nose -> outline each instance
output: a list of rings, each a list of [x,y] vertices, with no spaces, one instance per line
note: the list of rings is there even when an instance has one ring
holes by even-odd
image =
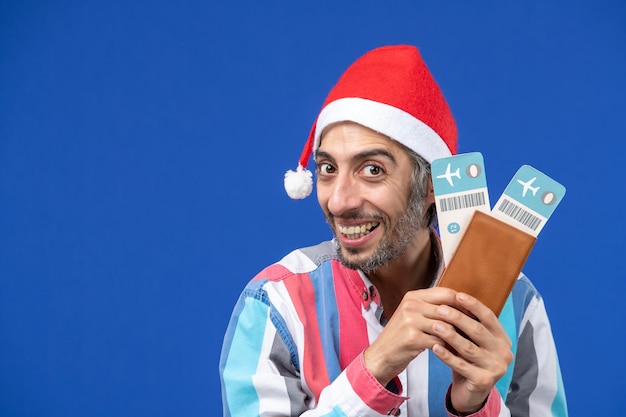
[[[353,177],[350,173],[343,173],[336,176],[331,184],[328,188],[329,196],[328,194],[327,208],[334,216],[339,217],[361,207],[363,201],[360,192],[360,188],[357,179]]]

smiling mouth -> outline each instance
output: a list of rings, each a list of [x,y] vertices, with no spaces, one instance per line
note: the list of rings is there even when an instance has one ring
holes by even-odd
[[[349,239],[357,239],[362,237],[372,232],[380,223],[378,222],[371,222],[358,226],[338,226],[338,229],[342,235]]]

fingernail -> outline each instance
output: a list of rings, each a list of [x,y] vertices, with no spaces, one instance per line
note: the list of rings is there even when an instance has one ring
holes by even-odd
[[[445,330],[444,326],[442,324],[436,323],[438,324],[435,324],[434,328],[436,332],[441,333]]]
[[[459,299],[463,301],[467,301],[468,300],[468,296],[467,295],[463,293],[459,293],[458,295]]]
[[[449,308],[444,306],[440,306],[438,309],[438,313],[442,316],[447,316],[449,313]]]
[[[440,354],[443,353],[443,348],[439,345],[434,345],[433,347],[433,351],[436,353]]]

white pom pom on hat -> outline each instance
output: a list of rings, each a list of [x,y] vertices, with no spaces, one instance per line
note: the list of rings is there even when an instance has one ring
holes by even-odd
[[[289,170],[285,173],[284,184],[287,194],[293,199],[303,199],[311,194],[313,186],[312,177],[312,173],[308,170],[300,165],[299,165],[296,171]]]
[[[309,159],[319,145],[322,132],[331,124],[344,121],[355,122],[396,140],[414,151],[430,162],[438,158],[454,155],[457,151],[457,130],[455,121],[442,93],[422,59],[417,48],[409,45],[392,45],[374,49],[357,59],[344,73],[328,95],[306,141],[296,171],[289,170],[285,175],[285,190],[292,199],[305,199],[312,191],[312,173],[306,169]]]

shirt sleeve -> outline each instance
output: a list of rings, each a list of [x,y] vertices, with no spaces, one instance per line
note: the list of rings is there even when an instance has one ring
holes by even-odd
[[[222,382],[223,413],[225,417],[276,416],[380,416],[393,415],[407,398],[399,394],[389,391],[377,381],[365,366],[362,354],[346,367],[337,378],[324,388],[317,400],[300,376],[296,340],[285,320],[275,309],[264,291],[244,291],[235,307],[224,340],[220,362],[220,374]]]
[[[510,416],[509,410],[505,408],[500,395],[496,388],[494,387],[489,394],[485,403],[481,408],[474,413],[466,416],[467,417],[501,417]],[[450,396],[450,389],[449,387],[446,397],[446,411],[449,417],[457,417],[456,411],[452,408]]]
[[[520,325],[520,330],[512,380],[505,403],[512,416],[521,417],[537,416],[566,417],[568,414],[561,372],[554,340],[542,297],[535,296],[528,305]]]

